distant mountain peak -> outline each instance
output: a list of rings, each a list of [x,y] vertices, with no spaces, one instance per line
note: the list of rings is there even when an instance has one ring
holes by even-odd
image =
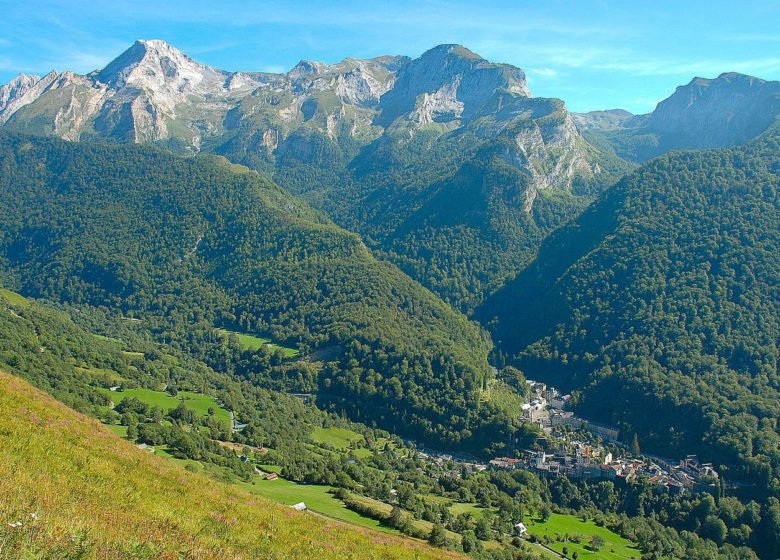
[[[7,84],[0,86],[0,124],[4,124],[9,119],[12,114],[20,108],[31,103],[58,78],[58,74],[56,71],[52,70],[43,77],[33,74],[20,73]]]
[[[755,77],[735,72],[726,72],[713,79],[697,77],[685,85],[678,87],[670,97],[660,102],[653,113],[649,115],[645,126],[650,129],[668,133],[681,134],[694,130],[700,144],[695,143],[691,147],[701,148],[737,144],[743,142],[766,128],[778,111],[778,95],[780,91],[780,82],[767,82]]]
[[[591,130],[604,136],[610,143],[618,156],[631,161],[640,163],[669,151],[714,148],[740,145],[768,130],[780,115],[780,82],[765,80],[737,72],[723,72],[715,78],[695,77],[686,84],[678,86],[672,95],[659,102],[652,113],[632,117],[608,112],[594,112],[574,116],[580,130]]]
[[[98,81],[109,86],[120,87],[131,84],[153,88],[167,84],[182,90],[188,85],[195,85],[208,78],[217,79],[222,82],[227,73],[199,63],[163,40],[154,39],[152,40],[138,40],[104,68],[91,75]]]
[[[442,44],[428,50],[418,58],[410,61],[399,69],[395,86],[382,97],[382,114],[378,122],[387,125],[404,113],[416,113],[413,118],[420,123],[455,121],[475,114],[500,90],[527,97],[532,96],[527,86],[525,73],[519,68],[506,64],[491,63],[461,45],[453,44]]]
[[[29,83],[33,83],[41,79],[41,77],[35,74],[18,73],[7,85],[14,87],[15,86],[17,87],[24,84]]]
[[[320,73],[327,65],[323,63],[304,59],[298,62],[287,74],[288,78],[295,80],[304,77]]]
[[[137,39],[136,44],[144,45],[144,46],[150,49],[159,50],[174,50],[177,52],[182,52],[177,49],[165,41],[160,39]]]
[[[484,60],[481,56],[460,44],[440,44],[424,52],[419,58],[423,58],[427,56],[444,54],[472,60]]]

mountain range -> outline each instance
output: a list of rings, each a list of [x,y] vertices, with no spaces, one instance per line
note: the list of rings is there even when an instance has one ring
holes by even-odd
[[[224,71],[200,64],[161,40],[138,41],[104,68],[85,75],[51,72],[43,77],[21,75],[0,89],[0,122],[7,128],[28,133],[55,135],[69,140],[150,143],[185,154],[212,152],[270,175],[280,185],[327,212],[337,223],[362,235],[369,247],[453,305],[468,313],[533,257],[542,239],[559,225],[565,223],[638,162],[673,149],[727,146],[742,143],[764,130],[778,113],[778,84],[732,73],[713,80],[696,79],[680,88],[651,114],[635,116],[621,110],[571,114],[561,100],[532,97],[523,71],[511,65],[492,63],[459,45],[440,45],[413,59],[403,56],[351,59],[332,64],[303,60],[285,74]]]
[[[207,151],[240,165],[236,177],[253,184],[268,175],[298,200],[274,188],[259,188],[266,202],[244,201],[249,219],[239,212],[231,219],[246,224],[240,232],[206,207],[233,208],[221,197],[206,204],[172,188],[166,195],[187,213],[189,226],[163,234],[160,249],[134,250],[140,228],[105,240],[125,247],[122,262],[112,262],[119,246],[83,247],[57,269],[80,275],[80,283],[46,285],[41,274],[26,275],[48,259],[64,257],[47,249],[66,231],[48,230],[43,238],[28,235],[34,216],[25,216],[27,200],[8,199],[5,210],[12,223],[21,216],[17,237],[7,233],[4,251],[17,285],[42,296],[150,310],[161,306],[143,287],[155,277],[144,268],[155,250],[174,274],[157,278],[159,286],[182,277],[175,260],[205,258],[203,273],[224,298],[209,312],[214,322],[240,320],[243,328],[269,330],[279,339],[315,347],[344,344],[358,333],[372,346],[391,332],[408,351],[426,338],[416,334],[432,329],[418,314],[439,318],[445,336],[434,346],[451,355],[463,353],[461,373],[474,390],[484,383],[486,344],[482,334],[391,266],[385,268],[373,255],[390,262],[451,305],[495,327],[505,350],[516,353],[522,346],[505,344],[509,339],[527,336],[525,332],[504,333],[506,319],[495,325],[490,311],[513,288],[512,278],[532,262],[545,237],[573,219],[637,163],[668,150],[739,145],[764,132],[777,117],[779,84],[728,72],[713,80],[698,78],[681,87],[650,114],[636,116],[620,109],[572,115],[561,100],[531,97],[522,69],[488,61],[460,45],[439,45],[417,57],[387,56],[328,64],[303,60],[285,74],[224,71],[201,64],[161,40],[138,41],[103,69],[85,75],[51,72],[43,77],[21,75],[0,89],[0,121],[6,131],[58,136],[67,140],[150,144],[189,156]],[[152,170],[163,156],[132,152],[72,151],[6,136],[7,180],[26,181],[28,167],[23,145],[46,160],[50,185],[58,175],[47,153],[75,162],[76,175],[57,178],[73,194],[87,159],[101,158],[106,169],[122,169],[128,157],[146,158]],[[335,280],[345,273],[358,280],[351,290],[376,295],[375,285],[396,286],[383,292],[399,295],[413,311],[398,316],[398,329],[380,330],[396,300],[372,298],[364,308],[346,308],[349,296],[337,286],[316,286],[311,266],[296,265],[280,278],[282,269],[313,257],[300,243],[299,235],[317,242],[320,273]],[[223,238],[258,234],[264,239],[257,254],[278,255],[281,234],[288,259],[275,270],[254,268],[254,278],[224,256],[237,250]],[[135,196],[134,208],[144,208],[146,196],[109,179],[101,196],[121,196],[109,204],[126,205]],[[217,173],[221,185],[235,185],[224,166],[210,162],[193,177]],[[79,193],[70,215],[88,235],[104,235],[102,229],[88,230]],[[256,217],[269,209],[283,217],[268,231],[256,230]],[[263,285],[292,307],[288,308],[249,296]],[[361,235],[357,239],[309,207],[321,208],[338,224]],[[44,197],[31,182],[29,191],[17,190],[17,196]],[[298,286],[271,284],[271,277],[293,280]],[[176,254],[172,247],[193,245],[190,253]],[[368,368],[376,357],[360,354]],[[388,418],[406,412],[388,409]]]

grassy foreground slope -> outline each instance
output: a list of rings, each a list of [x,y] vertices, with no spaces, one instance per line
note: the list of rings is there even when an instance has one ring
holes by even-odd
[[[116,437],[96,422],[65,407],[19,378],[0,372],[0,556],[44,558],[255,558],[438,558],[455,556],[420,544],[342,525],[267,502],[245,492],[186,471],[172,463],[153,456]]]

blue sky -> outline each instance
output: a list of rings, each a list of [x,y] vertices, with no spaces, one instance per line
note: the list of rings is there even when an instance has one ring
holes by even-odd
[[[162,38],[201,62],[229,70],[286,71],[302,58],[334,62],[347,56],[368,57],[386,54],[418,55],[438,43],[460,43],[490,60],[515,64],[525,70],[534,96],[560,97],[575,111],[620,107],[643,113],[695,76],[714,77],[725,71],[739,71],[767,79],[780,79],[780,0],[731,2],[711,1],[517,1],[448,2],[440,1],[293,1],[283,2],[158,0],[153,2],[123,0],[19,1],[0,0],[0,82],[5,83],[20,71],[42,73],[52,69],[70,69],[83,73],[103,66],[139,38]]]

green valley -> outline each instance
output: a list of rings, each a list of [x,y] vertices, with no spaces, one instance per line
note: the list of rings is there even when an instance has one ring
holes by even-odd
[[[539,560],[778,560],[780,548],[780,82],[732,71],[778,72],[772,48],[779,15],[772,7],[698,2],[625,8],[594,1],[561,6],[449,3],[366,5],[291,1],[290,6],[198,6],[194,3],[78,5],[55,1],[4,6],[0,27],[0,150],[0,557],[24,560],[281,558]],[[129,34],[164,30],[204,62],[159,39],[139,39],[120,51]],[[459,44],[425,45],[432,38],[474,41],[485,54],[504,56],[513,64],[491,61]],[[236,72],[210,65],[236,62],[250,65]],[[295,50],[330,61],[292,60]],[[415,55],[380,55],[389,47]],[[47,71],[55,61],[75,70]],[[626,91],[624,108],[608,108]],[[30,69],[11,78],[10,67]]]

